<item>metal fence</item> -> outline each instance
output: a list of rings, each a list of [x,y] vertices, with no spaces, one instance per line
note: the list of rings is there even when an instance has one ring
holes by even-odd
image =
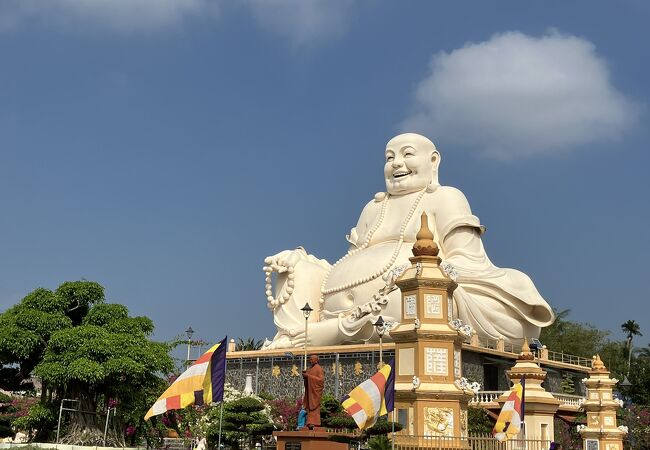
[[[566,354],[548,350],[548,360],[568,364],[577,365],[590,368],[592,367],[592,361],[591,359],[573,355]]]
[[[464,449],[479,450],[548,450],[550,446],[550,441],[545,440],[523,439],[512,439],[505,442],[499,442],[491,436],[487,435],[485,436],[455,437],[437,436],[395,436],[395,450],[417,450],[421,449],[440,450]]]
[[[394,450],[468,450],[548,450],[551,442],[547,440],[525,439],[514,439],[504,442],[499,442],[490,435],[463,437],[429,436],[413,436],[395,435]],[[274,440],[269,435],[262,438],[240,440],[235,448],[243,450],[273,450],[277,448]],[[350,443],[350,448],[368,449],[367,444],[362,441],[354,441]],[[222,444],[222,449],[230,450],[234,447],[229,444]],[[165,450],[172,448],[165,446]]]

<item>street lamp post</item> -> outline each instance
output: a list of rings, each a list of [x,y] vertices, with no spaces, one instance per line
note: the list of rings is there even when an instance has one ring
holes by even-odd
[[[187,351],[187,355],[186,362],[189,363],[190,358],[191,340],[192,336],[194,333],[194,331],[191,326],[185,331],[185,332],[188,339]]]
[[[629,380],[627,376],[624,376],[624,380],[623,381],[618,383],[620,390],[620,392],[626,405],[626,407],[629,399],[629,391],[632,386],[632,384]]]
[[[379,337],[379,352],[380,370],[383,366],[382,342],[383,336],[386,330],[386,325],[381,315],[380,315],[375,323],[373,324]]]
[[[308,319],[310,315],[313,310],[310,306],[309,303],[304,304],[306,305],[300,310],[302,311],[305,318],[305,325],[304,358],[304,365],[303,370],[307,370],[307,350],[308,328]]]

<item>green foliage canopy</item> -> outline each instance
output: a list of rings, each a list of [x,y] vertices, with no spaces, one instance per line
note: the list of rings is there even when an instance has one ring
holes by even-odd
[[[169,345],[149,340],[154,328],[152,321],[145,317],[130,317],[126,306],[105,302],[103,286],[88,280],[62,283],[55,291],[39,288],[25,296],[19,303],[0,314],[0,364],[14,363],[20,365],[23,378],[33,374],[43,380],[43,401],[30,409],[29,414],[15,423],[23,429],[38,428],[43,431],[51,427],[57,405],[61,398],[78,399],[81,410],[104,412],[109,401],[119,404],[117,425],[121,428],[126,424],[144,429],[143,415],[156,397],[163,391],[165,382],[158,375],[173,371],[173,362],[169,355]],[[99,429],[98,424],[87,415],[72,415],[69,428],[73,430],[76,420],[81,420],[83,429]]]
[[[555,310],[556,318],[555,322],[551,325],[542,329],[540,336],[540,340],[549,350],[589,358],[598,353],[604,346],[608,342],[607,337],[610,333],[607,331],[600,330],[590,324],[586,324],[570,321],[567,318],[571,310],[564,310],[559,312]]]
[[[86,281],[64,282],[55,292],[43,288],[39,288],[26,295],[18,304],[10,308],[0,315],[0,363],[15,363],[20,365],[22,376],[26,378],[39,362],[52,334],[58,331],[70,328],[81,323],[83,318],[91,307],[104,301],[104,288],[97,283]]]
[[[226,403],[224,407],[222,429],[224,432],[224,440],[230,443],[234,448],[238,448],[238,445],[241,440],[249,439],[255,436],[270,434],[274,427],[269,415],[265,411],[266,407],[263,402],[253,397],[242,397]],[[211,444],[215,445],[218,440],[220,416],[220,407],[212,407],[208,413],[210,425],[206,431],[206,437]]]

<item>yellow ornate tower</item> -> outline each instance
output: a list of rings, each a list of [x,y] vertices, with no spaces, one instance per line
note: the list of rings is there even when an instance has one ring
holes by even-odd
[[[583,404],[587,414],[587,425],[579,430],[584,442],[584,450],[623,450],[623,437],[628,433],[624,427],[617,427],[616,410],[622,406],[622,401],[614,399],[612,393],[612,387],[619,381],[609,377],[609,372],[598,355],[593,357],[592,366],[589,377],[583,380],[587,388],[587,398]]]
[[[427,217],[424,212],[421,217],[421,228],[417,235],[417,241],[413,248],[414,257],[410,258],[411,265],[395,283],[401,289],[402,313],[400,324],[389,332],[395,343],[396,366],[395,403],[397,419],[404,427],[404,433],[413,436],[463,437],[467,435],[467,403],[474,394],[462,377],[461,348],[463,338],[459,329],[467,334],[471,333],[471,328],[462,326],[459,320],[454,321],[452,293],[457,285],[440,266],[439,250],[428,227]],[[464,448],[465,443],[457,439],[444,448]]]
[[[554,416],[559,407],[560,401],[555,399],[553,395],[545,390],[542,384],[548,373],[542,369],[529,349],[525,338],[522,350],[515,364],[506,374],[513,384],[518,383],[525,377],[524,408],[525,438],[543,440],[550,444],[554,439]],[[506,392],[497,400],[502,408],[510,392]]]

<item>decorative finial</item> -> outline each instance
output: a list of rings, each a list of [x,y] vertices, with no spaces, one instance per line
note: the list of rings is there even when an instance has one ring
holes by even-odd
[[[421,220],[421,226],[416,236],[417,240],[412,249],[414,256],[437,256],[439,252],[438,246],[433,239],[433,235],[428,226],[428,222],[426,213],[422,211]]]
[[[518,360],[534,360],[534,355],[531,353],[530,348],[528,344],[528,339],[524,336],[521,352],[519,355]]]
[[[607,372],[607,369],[600,357],[598,353],[597,355],[593,356],[592,361],[592,371],[595,372]]]

